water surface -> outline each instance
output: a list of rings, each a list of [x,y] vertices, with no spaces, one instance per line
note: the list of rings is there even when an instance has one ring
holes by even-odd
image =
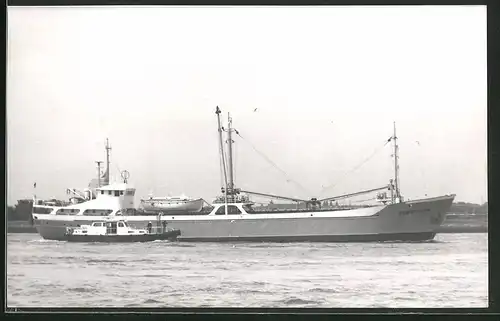
[[[131,244],[73,243],[44,240],[37,234],[8,234],[7,257],[7,307],[321,307],[337,308],[362,307],[397,307],[420,308],[455,307],[487,307],[488,278],[487,233],[473,234],[438,234],[434,241],[421,243],[171,243],[167,241]]]

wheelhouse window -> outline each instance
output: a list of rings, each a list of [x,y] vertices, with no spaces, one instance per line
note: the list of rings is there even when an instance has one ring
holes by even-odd
[[[135,192],[134,190],[127,190],[126,193],[126,195],[133,196],[134,196]]]
[[[104,191],[103,190],[100,191],[102,196],[103,194],[104,196]]]
[[[112,195],[112,191],[108,191],[108,195]]]
[[[125,227],[123,223],[124,222],[119,222],[118,225],[120,227]]]
[[[120,191],[114,191],[114,196],[116,197],[120,196]]]
[[[228,215],[235,214],[241,214],[241,212],[239,209],[239,208],[234,205],[228,205],[227,207],[227,211]],[[216,212],[215,214],[218,215],[224,215],[225,213],[225,206],[221,206]]]
[[[101,222],[97,222],[93,224],[93,226],[98,227],[104,226],[103,225],[103,223]]]

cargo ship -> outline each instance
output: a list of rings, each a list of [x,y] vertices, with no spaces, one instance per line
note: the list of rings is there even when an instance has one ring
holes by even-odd
[[[222,194],[213,201],[209,207],[197,213],[186,215],[169,214],[160,212],[153,217],[149,215],[137,215],[134,204],[135,189],[127,182],[128,175],[122,175],[123,182],[97,187],[96,198],[84,202],[63,207],[40,205],[35,201],[33,208],[33,219],[38,232],[45,239],[63,240],[66,228],[91,223],[98,216],[122,216],[131,227],[143,228],[149,224],[160,226],[166,224],[170,227],[181,231],[178,241],[197,242],[370,242],[391,241],[424,241],[433,239],[442,223],[456,195],[445,195],[417,200],[405,201],[399,188],[398,148],[395,123],[393,135],[387,141],[393,143],[394,153],[394,177],[386,184],[376,188],[322,199],[312,198],[307,200],[242,190],[234,185],[232,135],[239,132],[232,126],[232,119],[228,113],[228,124],[225,129],[221,124],[221,112],[218,106],[215,113],[217,117],[221,172],[223,179]],[[250,195],[261,196],[307,204],[304,208],[298,208],[290,210],[269,210],[259,211],[254,208],[255,202],[250,200]],[[330,202],[376,192],[377,204],[353,207],[321,208],[322,202]],[[227,153],[224,147],[223,132],[227,134]]]

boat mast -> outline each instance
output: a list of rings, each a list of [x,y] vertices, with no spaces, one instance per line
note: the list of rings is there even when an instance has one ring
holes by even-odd
[[[216,112],[218,123],[218,129],[219,135],[220,149],[222,162],[224,181],[225,185],[224,194],[225,197],[226,207],[227,208],[227,199],[228,185],[226,169],[224,153],[223,144],[222,130],[220,118],[220,114],[221,112],[218,106],[216,108]],[[227,209],[226,210],[227,213]]]
[[[398,152],[399,148],[397,143],[396,126],[395,121],[394,124],[393,143],[394,147],[394,174],[395,194],[395,198],[397,202],[400,202],[399,179],[399,172],[398,157],[399,159]]]
[[[109,185],[109,176],[110,178],[109,167],[110,162],[109,159],[109,153],[111,149],[111,146],[109,145],[109,141],[107,137],[106,142],[106,147],[105,145],[106,153],[106,170],[104,180],[104,185]]]

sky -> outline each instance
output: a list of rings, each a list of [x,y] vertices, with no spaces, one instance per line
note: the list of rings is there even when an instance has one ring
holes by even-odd
[[[224,124],[230,111],[234,126],[244,138],[234,137],[235,182],[237,187],[251,191],[303,198],[332,196],[384,186],[394,175],[391,144],[384,145],[392,133],[396,121],[399,151],[401,193],[408,199],[456,193],[456,201],[481,203],[487,201],[487,124],[486,6],[310,7],[12,7],[8,7],[7,93],[7,204],[31,196],[65,198],[66,187],[84,189],[97,174],[96,160],[105,160],[105,139],[110,140],[112,180],[120,180],[120,171],[130,171],[129,182],[137,188],[136,201],[152,193],[158,196],[185,194],[210,201],[221,192],[216,106],[221,107]],[[278,166],[271,165],[262,154]]]

